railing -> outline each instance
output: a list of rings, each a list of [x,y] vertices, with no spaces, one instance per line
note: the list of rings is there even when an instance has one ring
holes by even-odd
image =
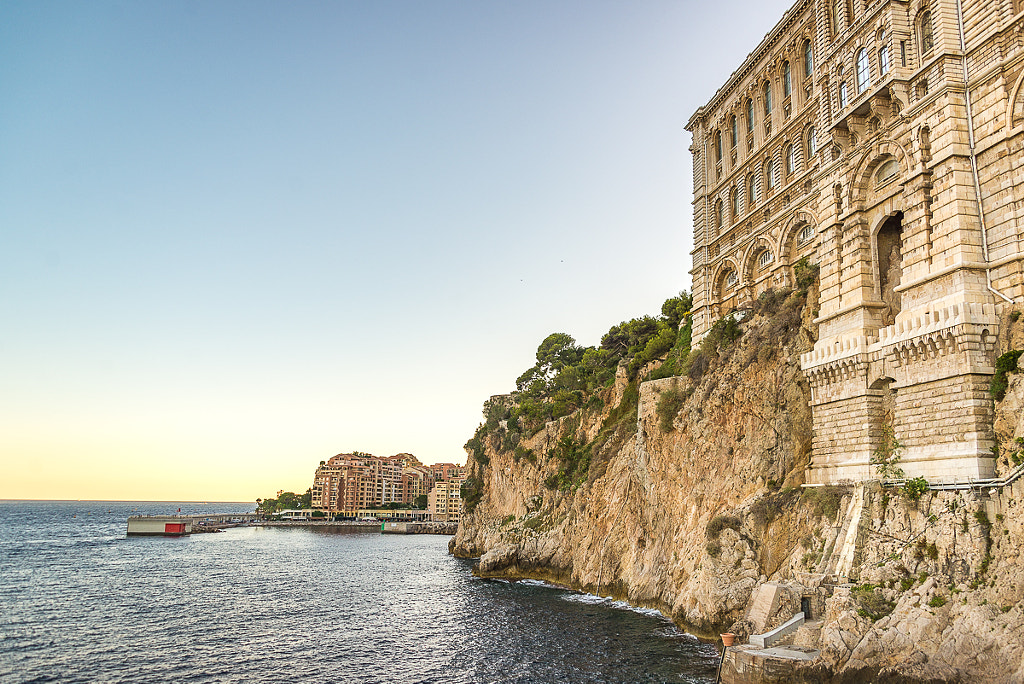
[[[992,489],[998,489],[1010,485],[1024,475],[1024,462],[1003,478],[993,478],[977,479],[969,478],[964,481],[957,480],[945,483],[929,483],[929,489],[939,491],[973,490]],[[882,480],[882,486],[901,486],[906,483],[907,479]]]

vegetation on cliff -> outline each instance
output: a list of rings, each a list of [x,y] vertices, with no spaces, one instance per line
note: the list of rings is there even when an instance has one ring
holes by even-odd
[[[560,467],[546,482],[548,488],[566,491],[579,485],[588,477],[593,453],[600,448],[623,417],[635,413],[638,382],[647,377],[666,377],[680,372],[690,351],[691,325],[689,310],[692,300],[687,292],[682,293],[663,302],[660,317],[643,316],[612,326],[597,347],[581,346],[567,333],[552,333],[541,342],[536,351],[536,363],[517,378],[515,393],[490,398],[484,405],[484,420],[465,446],[475,463],[482,467],[489,464],[488,444],[493,451],[514,452],[516,459],[537,460],[535,452],[520,445],[521,441],[536,434],[548,423],[579,411],[599,412],[605,408],[605,395],[615,379],[618,367],[623,366],[630,381],[630,387],[605,422],[605,435],[594,442],[583,444],[567,438],[542,454],[545,458],[558,460]],[[467,491],[473,503],[466,503],[470,511],[475,505],[475,491],[471,486]]]
[[[1024,548],[1024,478],[1002,489],[934,491],[921,479],[883,488],[878,482],[802,488],[811,453],[810,389],[798,359],[814,344],[816,307],[815,268],[803,265],[793,290],[763,292],[739,315],[726,316],[692,349],[685,314],[680,320],[674,346],[652,359],[643,354],[656,336],[615,348],[620,355],[611,381],[596,377],[569,406],[554,408],[556,389],[524,397],[520,392],[488,401],[484,424],[467,446],[473,452],[467,489],[472,502],[450,547],[456,555],[481,558],[476,571],[485,576],[540,578],[659,609],[695,633],[735,632],[742,637],[778,626],[808,605],[816,623],[798,633],[796,643],[821,650],[811,681],[827,681],[834,673],[876,675],[883,667],[924,676],[920,681],[951,681],[966,672],[978,681],[997,681],[1009,671],[1024,676],[1019,636],[1024,620],[1024,584],[1014,569]],[[1015,371],[1016,355],[1003,361],[1004,398],[995,404],[998,467],[1010,470],[1024,461],[1024,377]],[[575,342],[560,336],[549,340],[528,376],[549,378],[581,365],[588,350],[574,351]],[[881,443],[875,464],[877,474],[898,475],[903,446],[893,437]],[[1000,333],[1000,351],[1024,347],[1024,322],[1017,316]],[[530,426],[519,413],[525,398],[552,405],[543,424]],[[777,606],[755,620],[751,607],[767,585],[781,587]],[[616,327],[618,335],[652,327],[636,319]],[[601,344],[590,355],[614,350]]]

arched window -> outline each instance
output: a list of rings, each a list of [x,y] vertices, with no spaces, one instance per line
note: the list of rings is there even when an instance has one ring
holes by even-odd
[[[889,70],[889,47],[887,41],[887,37],[884,30],[881,31],[879,41],[881,46],[878,51],[879,68],[880,74],[883,76],[887,74]]]
[[[724,283],[726,288],[731,288],[735,286],[738,282],[738,278],[737,274],[735,270],[730,269],[726,274],[724,279]]]
[[[714,205],[714,222],[716,230],[721,231],[724,224],[723,217],[723,204],[720,198]]]
[[[746,119],[747,133],[749,134],[753,132],[754,128],[754,104],[752,99],[747,99],[746,104]]]
[[[804,41],[804,71],[806,77],[812,77],[814,66],[812,44],[809,39]]]
[[[792,90],[791,70],[790,63],[787,61],[783,63],[782,75],[783,73],[783,93],[784,97],[790,97]]]
[[[816,130],[813,126],[809,128],[807,135],[807,144],[808,156],[810,157],[816,154],[817,146]]]
[[[759,269],[764,269],[771,264],[774,260],[773,255],[771,251],[767,249],[763,250],[758,257],[757,264]]]
[[[749,174],[747,181],[747,209],[750,211],[758,200],[756,182],[756,176],[753,174]]]
[[[857,91],[860,93],[867,89],[870,82],[870,74],[868,54],[866,48],[862,48],[857,52],[856,63],[856,73]]]
[[[875,180],[877,185],[881,185],[886,183],[896,177],[899,172],[899,163],[894,159],[889,159],[880,165],[875,174]]]
[[[730,194],[731,202],[731,221],[733,222],[737,221],[740,214],[739,201],[739,194],[738,189],[734,186],[731,190]]]
[[[809,224],[805,224],[801,230],[798,239],[798,243],[805,243],[812,239],[814,235],[814,230],[813,226]]]
[[[764,167],[765,181],[765,186],[767,190],[773,190],[775,183],[775,163],[774,159],[771,159],[766,162]]]
[[[720,130],[716,130],[714,136],[714,144],[715,150],[716,162],[721,162],[723,157],[722,136]]]
[[[918,20],[919,43],[922,55],[926,55],[931,52],[933,45],[933,38],[932,25],[930,11],[926,11],[922,12]]]
[[[845,81],[839,84],[839,108],[841,109],[846,107],[848,103],[847,85]]]
[[[839,36],[840,30],[840,26],[841,4],[840,0],[835,0],[835,2],[831,3],[830,11],[831,27],[833,37]]]
[[[731,136],[731,147],[735,150],[738,144],[738,125],[736,116],[732,115],[730,120]]]
[[[769,81],[765,81],[762,88],[764,101],[765,120],[769,119],[771,114],[772,106],[771,90]]]
[[[788,145],[785,151],[785,170],[788,178],[790,176],[796,171],[796,149],[794,145]]]

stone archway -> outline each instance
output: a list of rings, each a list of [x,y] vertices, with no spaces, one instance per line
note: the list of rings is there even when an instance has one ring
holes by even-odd
[[[884,219],[875,236],[875,252],[877,259],[875,271],[877,275],[876,285],[879,298],[886,306],[882,313],[882,325],[887,326],[894,324],[896,317],[901,312],[901,294],[895,290],[901,282],[902,274],[903,232],[903,212],[897,211]]]

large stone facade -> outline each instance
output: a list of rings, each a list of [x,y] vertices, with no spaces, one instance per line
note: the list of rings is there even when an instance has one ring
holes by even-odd
[[[1023,0],[798,0],[710,101],[689,120],[694,168],[694,340],[700,340],[718,318],[748,306],[763,290],[793,285],[795,264],[803,257],[820,268],[819,340],[800,360],[811,385],[815,435],[808,482],[823,483],[874,477],[870,457],[896,439],[907,476],[923,476],[934,482],[984,478],[992,475],[992,403],[987,392],[1001,317],[1024,295],[1021,246],[1024,206],[1024,8]]]

